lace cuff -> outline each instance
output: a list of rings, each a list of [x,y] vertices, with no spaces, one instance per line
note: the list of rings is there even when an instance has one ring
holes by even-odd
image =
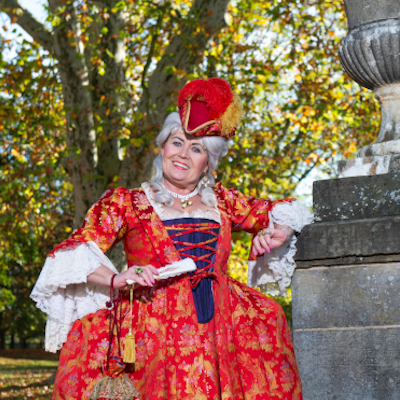
[[[94,242],[88,242],[80,245],[74,249],[57,251],[54,258],[48,257],[30,296],[36,303],[36,306],[48,315],[45,337],[45,351],[54,352],[60,349],[65,341],[72,326],[76,320],[105,307],[105,303],[109,297],[109,289],[87,282],[87,276],[91,274],[102,265],[107,266],[113,273],[119,273],[111,262]]]
[[[286,294],[287,287],[290,286],[292,276],[296,266],[294,256],[297,250],[296,247],[297,238],[294,234],[287,243],[279,248],[271,250],[271,252],[258,257],[256,261],[249,261],[247,282],[249,286],[257,286],[264,292],[275,296],[280,294],[282,295]],[[290,203],[278,203],[271,212],[271,219],[270,227],[273,228],[274,224],[287,225],[299,233],[304,226],[313,222],[313,215],[303,204],[297,201]]]
[[[292,228],[297,232],[301,232],[302,228],[306,225],[313,223],[313,215],[304,204],[296,200],[293,200],[292,203],[287,202],[281,203],[276,204],[271,213],[272,221],[273,224],[286,225]]]

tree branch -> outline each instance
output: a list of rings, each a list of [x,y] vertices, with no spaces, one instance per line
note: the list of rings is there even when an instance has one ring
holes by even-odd
[[[158,18],[154,30],[155,28],[155,33],[153,34],[147,59],[146,63],[143,69],[142,76],[141,85],[144,90],[148,89],[145,82],[148,69],[150,67],[152,60],[156,43],[159,36],[159,30],[161,27],[164,15],[164,10],[161,10],[160,14]]]
[[[144,93],[144,97],[149,102],[145,106],[148,113],[150,109],[150,104],[151,94],[148,87],[146,83],[146,78],[148,70],[151,64],[156,44],[159,36],[159,33],[164,17],[166,9],[164,6],[162,8],[158,7],[160,11],[156,24],[154,28],[155,32],[152,36],[152,38],[146,63],[143,69],[141,82],[141,86]]]
[[[164,120],[166,116],[166,109],[174,103],[173,94],[183,86],[185,82],[176,75],[171,74],[169,66],[189,74],[201,60],[209,42],[226,24],[225,19],[225,14],[230,0],[194,0],[189,16],[182,24],[181,33],[173,38],[167,48],[163,57],[159,62],[149,81],[148,87],[151,94],[150,104],[155,106],[155,112],[148,116],[149,122],[161,124]],[[148,100],[144,94],[141,105],[145,106]]]
[[[301,176],[299,177],[298,177],[294,174],[290,176],[293,177],[294,177],[298,179],[297,182],[298,185],[310,172],[314,169],[316,165],[314,164],[312,164],[312,166],[305,170]]]
[[[0,9],[6,13],[10,18],[12,23],[16,23],[28,33],[35,41],[43,46],[47,50],[51,53],[53,53],[53,36],[51,32],[41,23],[27,10],[20,5],[17,0],[0,0]]]

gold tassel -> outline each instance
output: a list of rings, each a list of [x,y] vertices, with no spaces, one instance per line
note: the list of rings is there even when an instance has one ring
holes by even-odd
[[[123,361],[126,363],[135,363],[136,359],[135,348],[135,337],[132,331],[133,306],[133,288],[134,284],[132,284],[130,290],[130,306],[131,316],[129,330],[128,334],[125,337],[125,348],[124,352]]]
[[[135,363],[136,359],[135,350],[135,338],[130,329],[130,331],[125,337],[125,346],[124,355],[123,359],[124,363]]]

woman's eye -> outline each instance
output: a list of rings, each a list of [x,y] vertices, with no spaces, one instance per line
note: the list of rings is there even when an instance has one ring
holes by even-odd
[[[201,153],[201,150],[199,148],[195,147],[192,148],[194,152],[199,153]]]
[[[176,141],[172,143],[176,146],[180,146],[182,144],[180,142]]]

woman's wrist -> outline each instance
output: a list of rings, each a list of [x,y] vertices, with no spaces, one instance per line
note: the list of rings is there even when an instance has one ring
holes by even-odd
[[[284,232],[286,235],[286,241],[289,241],[291,237],[292,237],[294,233],[294,229],[286,225],[281,225],[275,224],[275,229],[279,229],[279,230]]]
[[[87,282],[90,283],[105,287],[110,287],[111,283],[111,280],[114,275],[119,275],[114,272],[107,267],[103,265],[102,265],[96,269],[93,273],[87,276]]]
[[[113,287],[118,290],[128,290],[132,287],[125,282],[132,279],[135,283],[134,288],[141,286],[146,286],[153,287],[155,281],[155,277],[158,273],[157,269],[150,265],[140,267],[140,271],[136,268],[131,268],[121,273],[116,273],[105,266],[101,266],[98,268],[91,274],[87,276],[87,282],[106,287],[111,287],[111,280],[114,275]]]

